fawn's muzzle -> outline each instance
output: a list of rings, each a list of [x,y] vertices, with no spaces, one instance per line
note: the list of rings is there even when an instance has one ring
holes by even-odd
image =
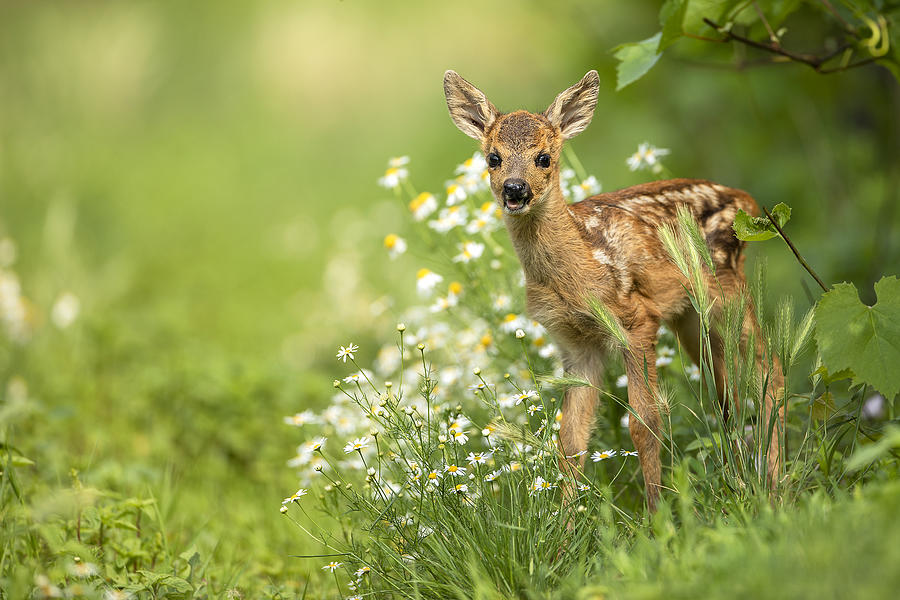
[[[532,197],[532,193],[530,187],[527,182],[522,179],[511,178],[504,182],[503,187],[502,197],[505,208],[509,211],[514,212],[523,209],[528,203]]]

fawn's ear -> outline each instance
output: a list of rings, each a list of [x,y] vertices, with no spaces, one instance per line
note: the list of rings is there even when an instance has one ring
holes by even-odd
[[[576,84],[559,94],[544,113],[553,125],[559,127],[561,134],[564,139],[572,138],[582,132],[590,123],[598,100],[599,78],[597,70],[591,70]]]
[[[444,76],[443,83],[445,95],[451,118],[459,129],[468,136],[480,141],[484,139],[485,134],[500,113],[481,91],[454,71],[448,69]]]

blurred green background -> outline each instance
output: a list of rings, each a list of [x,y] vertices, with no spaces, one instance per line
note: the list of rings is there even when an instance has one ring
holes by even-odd
[[[613,46],[642,39],[658,31],[657,2],[414,3],[317,0],[294,2],[3,2],[0,6],[0,235],[15,239],[19,258],[13,266],[32,305],[33,337],[26,350],[12,343],[0,348],[1,383],[24,376],[35,408],[7,433],[37,464],[28,477],[48,497],[78,467],[82,480],[105,489],[161,497],[175,544],[195,544],[244,573],[300,576],[310,568],[287,555],[303,551],[302,533],[282,526],[277,505],[297,484],[284,462],[303,437],[281,423],[281,416],[329,402],[336,346],[352,340],[363,345],[361,364],[371,361],[375,340],[390,336],[396,310],[412,299],[414,269],[430,258],[412,254],[390,263],[380,247],[383,235],[407,228],[405,206],[375,184],[389,156],[411,155],[411,177],[418,188],[436,191],[475,147],[448,119],[441,84],[442,72],[451,67],[483,89],[501,110],[543,110],[557,93],[596,67],[603,87],[593,124],[572,146],[606,191],[642,182],[647,174],[629,172],[624,160],[644,141],[673,150],[666,165],[678,176],[706,178],[748,190],[764,205],[786,202],[795,210],[787,232],[826,282],[852,281],[871,302],[873,281],[900,268],[900,90],[886,70],[873,66],[825,77],[795,64],[737,71],[729,67],[731,47],[687,40],[643,79],[616,94]],[[778,241],[752,248],[750,265],[762,255],[769,261],[772,294],[809,298],[802,286],[814,286]],[[65,290],[81,299],[81,315],[75,326],[61,332],[48,323],[49,306]],[[800,43],[818,43],[801,14],[790,24]],[[374,319],[371,304],[386,295],[396,299],[395,307]]]

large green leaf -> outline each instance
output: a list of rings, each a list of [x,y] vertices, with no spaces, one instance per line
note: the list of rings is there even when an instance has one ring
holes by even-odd
[[[617,67],[617,91],[640,78],[656,63],[660,56],[657,51],[662,33],[661,32],[640,42],[624,44],[617,47],[614,56],[620,61]]]
[[[763,241],[769,239],[778,235],[777,230],[767,216],[754,217],[739,209],[735,218],[733,225],[733,229],[737,238],[743,241]],[[770,211],[780,227],[782,227],[789,221],[791,214],[791,208],[783,203],[779,203]]]
[[[894,397],[900,390],[900,280],[894,276],[882,278],[875,286],[877,301],[874,306],[866,306],[860,301],[855,287],[848,283],[837,284],[819,300],[816,309],[816,338],[823,363],[830,372],[836,373],[845,369],[853,370],[855,384],[864,383],[871,385],[889,399]]]

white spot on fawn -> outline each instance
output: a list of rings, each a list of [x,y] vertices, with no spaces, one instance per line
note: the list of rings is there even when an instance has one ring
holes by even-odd
[[[586,218],[584,222],[585,227],[590,231],[596,228],[600,225],[600,221],[598,217],[594,216],[589,216],[591,217]]]
[[[613,262],[603,249],[597,249],[594,250],[592,254],[594,259],[600,263],[606,265],[613,266]]]

